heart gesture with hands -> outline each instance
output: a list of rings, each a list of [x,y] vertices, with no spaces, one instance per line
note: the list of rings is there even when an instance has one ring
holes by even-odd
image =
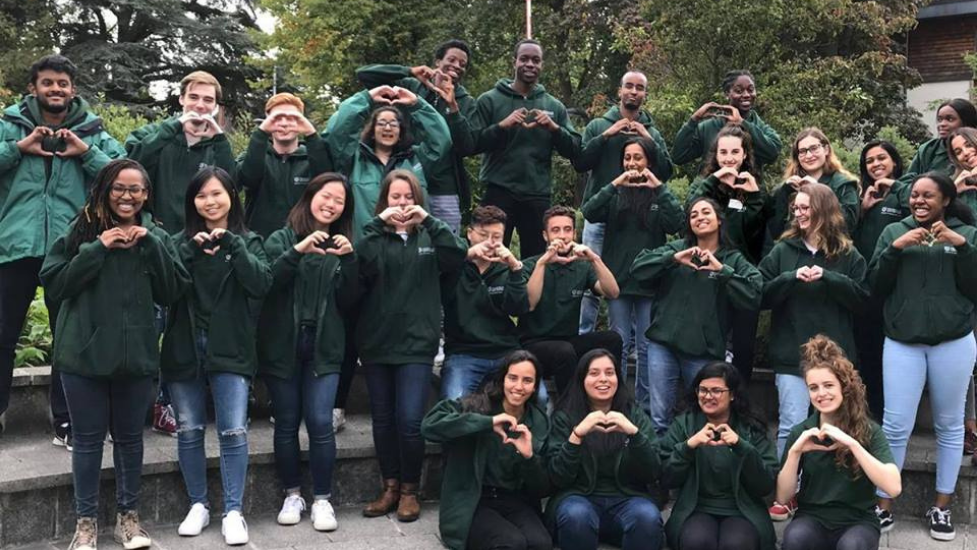
[[[715,272],[722,269],[723,265],[715,256],[712,252],[706,249],[697,247],[692,247],[676,253],[672,256],[676,262],[687,266],[697,271],[711,271]]]
[[[966,243],[966,238],[951,229],[942,221],[936,221],[931,224],[930,230],[933,242],[939,242],[954,246],[960,246]]]
[[[802,432],[792,446],[789,452],[803,454],[809,452],[824,452],[833,451],[841,447],[842,443],[834,438],[824,427],[812,427]],[[832,426],[826,424],[825,426],[829,426],[835,429],[839,433],[844,433]],[[853,441],[851,438],[845,435],[848,440]]]
[[[573,428],[572,433],[581,440],[591,433],[596,432],[608,433],[619,432],[629,435],[633,435],[638,432],[638,428],[622,413],[615,411],[604,412],[600,410],[595,410],[588,414],[577,426]]]
[[[99,239],[104,246],[109,249],[128,249],[134,247],[149,231],[143,226],[134,225],[126,228],[120,227],[115,227],[102,232],[99,236]]]
[[[802,266],[796,270],[796,278],[801,281],[807,283],[816,281],[821,279],[823,275],[823,268],[819,266]]]
[[[687,444],[692,450],[701,446],[735,446],[739,440],[738,434],[735,433],[729,425],[725,423],[719,424],[707,423],[702,429],[687,440]]]
[[[197,138],[211,138],[224,132],[211,114],[202,115],[194,111],[187,111],[178,119],[187,135]]]
[[[379,216],[384,222],[397,228],[407,228],[421,223],[429,215],[420,205],[409,205],[407,206],[391,206],[385,209]]]
[[[31,155],[47,157],[52,157],[54,153],[43,148],[43,143],[45,138],[51,138],[55,136],[55,132],[51,128],[44,126],[36,126],[31,132],[21,140],[16,143],[17,147],[22,155]]]
[[[742,123],[743,119],[738,109],[730,105],[724,105],[714,102],[707,102],[698,108],[692,115],[692,119],[696,121],[700,121],[705,118],[726,118],[728,123],[738,124]]]
[[[493,424],[492,429],[501,439],[503,444],[512,445],[523,458],[530,458],[533,456],[532,435],[528,427],[519,423],[515,417],[506,413],[500,413],[492,417]]]
[[[331,236],[323,231],[314,231],[294,246],[295,250],[302,254],[330,255],[341,256],[351,253],[353,250],[350,240],[343,235],[337,234]]]
[[[906,233],[897,238],[892,244],[893,247],[900,250],[913,246],[922,245],[930,242],[932,235],[926,228],[919,227],[906,232]]]
[[[201,249],[204,253],[213,256],[221,249],[219,242],[227,233],[226,229],[220,228],[216,228],[209,232],[202,231],[193,236],[193,240]]]
[[[579,258],[573,254],[574,243],[571,241],[564,241],[563,239],[555,238],[549,242],[546,250],[540,258],[539,263],[545,263],[568,264]]]

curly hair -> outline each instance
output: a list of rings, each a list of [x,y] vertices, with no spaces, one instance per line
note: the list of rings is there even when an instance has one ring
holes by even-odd
[[[834,424],[864,447],[868,448],[872,435],[872,423],[868,410],[865,386],[859,374],[838,344],[823,334],[818,334],[801,346],[801,373],[806,377],[807,373],[815,369],[828,369],[837,379],[841,387],[842,395],[842,402],[834,416]],[[852,470],[857,480],[862,474],[860,465],[847,447],[842,446],[835,451],[837,465]]]
[[[797,194],[803,193],[810,198],[811,223],[809,232],[817,238],[817,247],[824,252],[826,257],[830,260],[852,251],[852,240],[847,234],[846,222],[842,214],[840,204],[835,194],[829,186],[819,183],[807,183],[798,190]],[[792,217],[790,225],[782,235],[780,239],[804,238],[804,231],[800,228],[796,217]]]

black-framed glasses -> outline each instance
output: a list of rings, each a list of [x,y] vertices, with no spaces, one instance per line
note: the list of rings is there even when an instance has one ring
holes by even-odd
[[[377,128],[389,128],[394,129],[400,127],[400,122],[396,120],[385,120],[387,121],[377,120],[374,125]]]
[[[697,389],[697,395],[704,397],[708,396],[718,398],[722,396],[723,394],[732,391],[728,388],[711,388],[700,386]]]
[[[141,186],[130,186],[112,185],[110,189],[111,196],[114,198],[121,198],[127,193],[134,199],[140,198],[146,190],[146,188]]]
[[[825,145],[819,143],[806,148],[798,148],[797,153],[798,158],[804,157],[808,155],[815,155],[821,152]]]

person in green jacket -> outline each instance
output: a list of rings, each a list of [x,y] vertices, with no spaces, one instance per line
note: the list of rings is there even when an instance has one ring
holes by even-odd
[[[247,411],[250,382],[257,367],[255,347],[257,314],[260,303],[271,286],[272,280],[260,236],[245,229],[243,211],[230,174],[219,168],[204,167],[189,183],[185,203],[185,230],[174,236],[182,264],[193,280],[189,290],[169,311],[161,352],[161,378],[168,385],[178,422],[178,458],[190,501],[190,510],[178,529],[180,536],[198,536],[210,521],[204,442],[207,419],[207,390],[209,385],[214,404],[220,447],[224,510],[222,533],[228,545],[247,544],[249,536],[242,512],[248,462]]]
[[[460,130],[462,126],[451,123],[458,115],[470,119],[475,115],[475,100],[461,83],[463,77],[471,60],[471,50],[463,40],[451,39],[439,45],[434,53],[434,68],[424,65],[411,67],[399,65],[371,65],[360,67],[356,72],[357,80],[368,89],[383,85],[398,86],[406,88],[426,101],[443,116],[453,132]],[[471,185],[464,164],[464,156],[454,149],[435,166],[425,167],[432,215],[448,224],[458,234],[463,220],[467,220],[471,204]]]
[[[658,299],[651,324],[646,334],[648,338],[649,403],[640,405],[648,408],[656,431],[662,435],[671,423],[676,396],[681,392],[680,384],[689,387],[697,372],[710,361],[721,360],[725,357],[727,338],[731,328],[731,309],[736,308],[748,310],[759,308],[762,282],[761,274],[742,254],[729,244],[725,234],[725,221],[720,205],[711,199],[703,197],[689,205],[686,215],[685,236],[652,250],[644,250],[636,258],[631,268],[631,277],[640,284],[657,288]]]
[[[332,170],[332,162],[324,140],[320,137],[312,123],[304,115],[304,101],[290,93],[280,93],[271,97],[265,104],[265,118],[251,135],[247,150],[237,159],[236,179],[245,192],[245,222],[248,228],[264,238],[284,226],[289,212],[302,195],[308,182],[317,175]]]
[[[938,540],[952,540],[955,535],[949,505],[956,486],[963,446],[965,400],[977,354],[973,328],[977,322],[977,234],[973,212],[957,197],[954,181],[940,172],[930,172],[916,178],[908,195],[912,216],[883,229],[870,266],[870,281],[874,294],[884,301],[883,315],[886,339],[883,354],[883,375],[886,406],[883,427],[897,465],[902,468],[923,388],[927,387],[931,399],[937,444],[936,463],[936,500],[927,513],[931,535]],[[883,519],[891,523],[891,495],[880,494]]]
[[[662,486],[680,491],[664,528],[670,547],[675,550],[775,550],[776,535],[767,513],[764,499],[774,488],[778,463],[774,447],[766,436],[766,426],[751,409],[749,394],[737,369],[728,363],[717,361],[705,365],[695,377],[686,398],[686,411],[675,418],[658,447],[663,467]]]
[[[954,173],[954,166],[948,153],[950,134],[960,128],[977,128],[977,108],[967,99],[955,98],[942,102],[937,109],[937,137],[923,143],[916,152],[908,169],[901,179],[908,185],[920,175],[927,172],[936,171],[949,176]]]
[[[552,156],[554,151],[571,161],[580,153],[580,136],[573,127],[565,106],[537,82],[543,67],[543,50],[539,42],[525,38],[516,44],[513,57],[514,79],[500,79],[493,88],[478,97],[475,119],[463,121],[471,125],[471,132],[456,132],[463,138],[466,134],[471,139],[458,141],[454,146],[467,156],[483,152],[480,177],[486,189],[480,204],[497,206],[508,214],[504,244],[509,247],[514,229],[519,232],[521,258],[527,258],[543,253],[546,248],[542,235],[544,230],[542,223],[543,213],[551,206],[552,190]]]
[[[53,360],[58,364],[74,429],[74,450],[72,454],[72,476],[77,523],[70,550],[94,550],[97,544],[100,477],[104,442],[110,423],[114,446],[113,460],[117,489],[117,522],[113,536],[128,549],[151,547],[150,536],[140,527],[138,510],[143,454],[143,423],[152,399],[153,379],[159,368],[158,334],[155,325],[154,303],[169,304],[178,299],[190,282],[170,238],[143,208],[150,194],[150,180],[145,170],[135,161],[122,159],[109,162],[96,174],[87,200],[66,234],[55,241],[39,273],[46,293],[61,304],[57,321],[58,335],[54,345]]]
[[[4,428],[4,415],[9,403],[16,347],[39,282],[38,275],[45,255],[55,240],[66,232],[69,223],[83,204],[92,180],[99,169],[112,159],[126,156],[121,146],[104,130],[101,119],[94,114],[85,100],[77,96],[74,81],[77,69],[69,59],[59,55],[42,57],[30,67],[29,94],[20,103],[7,108],[0,123],[0,434]],[[57,365],[53,363],[50,390],[50,408],[55,435],[52,443],[71,449],[70,420]],[[55,333],[58,304],[45,295],[51,329]]]
[[[880,524],[873,509],[876,488],[897,496],[902,490],[901,476],[883,432],[870,416],[861,379],[841,348],[828,337],[819,335],[806,342],[801,351],[800,369],[808,388],[810,403],[816,412],[791,430],[776,484],[776,499],[782,503],[795,499],[798,505],[795,516],[783,533],[782,550],[834,549],[841,550],[875,550],[879,548]]]
[[[632,350],[636,350],[637,361],[635,393],[639,403],[647,402],[649,394],[649,385],[647,355],[648,340],[645,335],[651,322],[654,305],[654,289],[642,286],[630,275],[630,268],[636,256],[644,249],[654,249],[666,243],[667,235],[679,232],[684,226],[684,214],[677,199],[652,171],[657,146],[653,140],[636,137],[627,140],[621,151],[620,162],[624,171],[583,205],[581,210],[588,222],[599,223],[606,228],[605,238],[608,246],[601,258],[613,275],[620,289],[618,296],[608,300],[608,317],[610,328],[619,334],[623,343],[622,357],[629,357]]]
[[[594,349],[582,356],[575,372],[573,382],[561,396],[552,419],[552,425],[547,444],[549,449],[548,465],[549,477],[556,493],[547,503],[546,514],[555,536],[556,544],[563,550],[596,550],[600,541],[608,542],[627,550],[659,550],[662,546],[662,515],[650,497],[649,486],[658,482],[661,470],[654,429],[647,416],[635,402],[623,380],[620,366],[613,354],[606,349]]]
[[[299,428],[304,421],[308,433],[313,502],[311,513],[313,528],[319,531],[330,531],[339,528],[330,500],[336,453],[332,416],[344,356],[347,327],[344,320],[355,306],[359,287],[357,255],[352,248],[354,200],[349,182],[342,174],[327,172],[313,178],[289,214],[286,226],[273,233],[265,242],[265,251],[271,262],[272,286],[263,304],[258,323],[258,372],[269,391],[275,423],[273,438],[276,470],[285,498],[277,520],[280,525],[298,524],[307,505],[301,495]]]
[[[977,128],[961,127],[948,134],[947,141],[950,145],[949,158],[953,168],[952,176],[957,189],[958,198],[974,211],[977,206],[977,160]]]
[[[764,122],[754,109],[757,96],[754,76],[747,70],[734,70],[726,73],[721,86],[729,104],[721,105],[714,102],[708,102],[702,105],[680,129],[673,142],[672,159],[675,164],[685,164],[700,158],[712,145],[721,129],[728,125],[738,125],[750,134],[754,145],[757,171],[762,172],[763,167],[774,162],[779,155],[782,145],[781,139],[774,129]]]
[[[420,428],[430,390],[433,360],[439,344],[441,313],[441,277],[460,268],[466,258],[468,247],[447,225],[425,212],[423,191],[415,174],[408,170],[395,170],[384,177],[375,211],[376,217],[365,227],[363,239],[358,242],[361,284],[363,296],[356,333],[357,346],[365,372],[370,402],[373,438],[385,487],[378,498],[362,511],[366,517],[382,517],[396,508],[398,521],[415,521],[420,515],[418,492],[424,455],[424,442]]]
[[[537,402],[542,370],[538,360],[529,352],[517,350],[504,357],[500,365],[477,391],[459,400],[443,400],[427,413],[422,424],[422,433],[427,440],[442,445],[445,461],[439,507],[439,529],[443,544],[452,550],[511,548],[531,550],[550,550],[553,542],[540,514],[540,498],[548,496],[550,487],[545,464],[549,419]]]

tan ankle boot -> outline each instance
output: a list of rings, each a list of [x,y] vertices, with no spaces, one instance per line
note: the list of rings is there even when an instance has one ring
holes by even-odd
[[[363,510],[363,515],[367,517],[376,517],[384,515],[394,510],[398,505],[400,498],[401,491],[399,481],[395,479],[385,479],[383,490],[377,499],[366,506]]]
[[[397,519],[401,522],[411,522],[418,519],[420,512],[420,505],[418,499],[418,484],[412,484],[404,483],[401,487],[399,504],[397,508]]]

